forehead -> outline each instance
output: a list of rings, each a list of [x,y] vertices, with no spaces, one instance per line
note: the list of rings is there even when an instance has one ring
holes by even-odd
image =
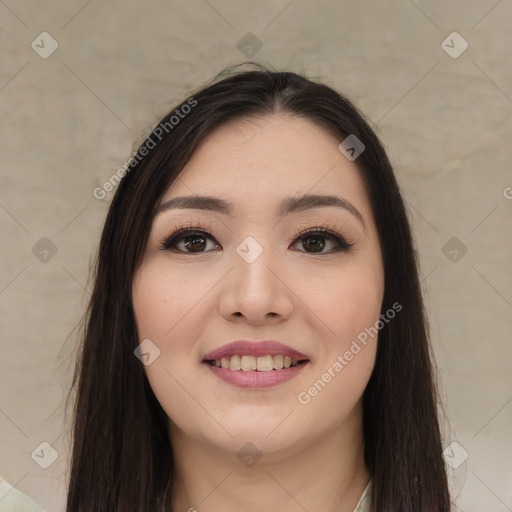
[[[313,194],[339,194],[349,200],[358,202],[361,208],[369,207],[363,180],[355,163],[346,159],[338,149],[340,142],[324,128],[309,120],[287,114],[273,114],[258,118],[248,118],[227,123],[218,128],[204,140],[165,195],[164,201],[176,196],[193,194],[221,196],[239,205],[240,209],[253,207],[260,202],[278,202],[282,197],[308,193]]]

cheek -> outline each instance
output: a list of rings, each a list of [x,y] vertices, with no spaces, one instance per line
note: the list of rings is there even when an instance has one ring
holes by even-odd
[[[322,346],[318,353],[319,359],[306,384],[297,399],[313,416],[322,415],[327,422],[335,422],[348,415],[363,393],[374,367],[377,349],[378,331],[375,327],[379,320],[382,304],[384,285],[383,271],[378,258],[366,261],[354,260],[335,275],[331,274],[329,278],[324,280],[323,286],[314,288],[315,292],[308,295],[308,304],[317,314],[321,321],[317,323],[323,334],[319,336]],[[331,407],[334,402],[338,407]]]
[[[151,364],[143,367],[154,394],[168,416],[179,423],[186,423],[194,414],[197,409],[197,404],[191,397],[197,395],[190,381],[190,377],[197,369],[197,362],[200,356],[194,342],[200,335],[202,324],[201,318],[205,315],[202,298],[207,293],[208,281],[185,272],[176,273],[164,263],[153,261],[142,265],[135,276],[132,290],[133,304],[139,340],[150,339],[158,348],[159,354]]]
[[[358,281],[357,283],[347,283],[343,291],[339,294],[336,311],[332,311],[332,315],[330,319],[333,323],[337,342],[334,347],[339,352],[344,352],[349,349],[353,341],[360,340],[364,340],[369,328],[374,326],[379,319],[382,301],[382,295],[375,282]]]
[[[329,374],[323,376],[324,382],[328,381],[331,388],[338,388],[338,398],[351,398],[347,395],[362,393],[373,368],[376,353],[378,334],[375,326],[379,319],[382,299],[381,291],[374,280],[367,280],[355,279],[343,279],[336,289],[336,292],[331,294],[332,299],[325,307],[325,322],[333,332],[325,338],[322,357],[323,368],[318,369],[322,372],[329,370]],[[330,385],[335,381],[338,385]],[[322,379],[322,374],[317,377]]]
[[[158,400],[171,417],[187,402],[187,396],[180,384],[190,380],[190,376],[196,371],[200,355],[195,340],[200,337],[204,322],[205,304],[204,298],[208,289],[208,280],[187,272],[175,272],[166,262],[150,261],[141,266],[134,279],[133,292],[133,302],[139,342],[148,339],[156,345],[159,354],[150,365],[143,366],[145,373]]]
[[[185,272],[177,272],[164,263],[155,262],[141,266],[135,277],[133,289],[133,302],[138,331],[140,340],[150,338],[164,350],[170,345],[174,345],[173,350],[179,350],[182,342],[191,345],[195,329],[199,328],[199,323],[193,320],[201,315],[202,303],[201,299],[211,287],[206,278]],[[180,341],[183,337],[180,333],[187,333],[187,339]]]
[[[300,293],[309,309],[313,311],[318,320],[317,325],[324,334],[318,338],[325,340],[321,350],[331,355],[338,352],[343,352],[350,347],[351,341],[355,339],[378,321],[382,305],[383,293],[383,274],[378,261],[374,264],[368,265],[362,265],[355,260],[335,273],[331,273],[317,278],[312,278],[304,282],[304,288]]]
[[[331,300],[324,305],[325,315],[323,319],[332,331],[325,339],[319,362],[298,395],[297,400],[303,410],[306,430],[315,428],[315,424],[308,424],[311,418],[321,418],[325,424],[339,423],[350,416],[365,390],[374,368],[377,349],[378,331],[373,327],[378,322],[381,308],[382,293],[375,279],[341,279],[335,286],[335,290],[330,294]]]

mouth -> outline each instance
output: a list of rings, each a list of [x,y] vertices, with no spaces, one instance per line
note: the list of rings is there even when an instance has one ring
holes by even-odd
[[[243,388],[262,388],[271,387],[292,379],[302,371],[310,362],[308,356],[286,345],[273,340],[255,341],[239,340],[223,346],[206,355],[202,362],[215,376],[231,385]]]
[[[307,363],[310,359],[300,359],[280,354],[273,355],[267,354],[262,356],[244,355],[233,355],[230,357],[223,357],[219,359],[211,359],[205,360],[206,363],[215,367],[233,371],[256,372],[282,371],[284,369],[293,368]]]

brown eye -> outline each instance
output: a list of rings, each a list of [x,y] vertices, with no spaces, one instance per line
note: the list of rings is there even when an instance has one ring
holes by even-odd
[[[164,240],[162,244],[162,249],[167,250],[171,250],[175,252],[192,253],[197,253],[210,252],[205,250],[208,245],[209,240],[214,242],[214,245],[218,250],[219,246],[214,240],[210,233],[203,230],[193,230],[188,228],[176,232]],[[184,250],[177,247],[183,242]]]
[[[317,253],[320,254],[343,251],[348,251],[352,245],[346,241],[344,237],[326,228],[310,228],[301,232],[295,237],[296,243],[302,240],[302,248],[304,248],[306,252],[313,254]],[[326,245],[326,241],[334,245],[334,250],[327,251],[323,251]]]
[[[313,252],[321,252],[325,246],[325,237],[321,235],[308,235],[303,238],[302,246],[306,249],[310,250]]]

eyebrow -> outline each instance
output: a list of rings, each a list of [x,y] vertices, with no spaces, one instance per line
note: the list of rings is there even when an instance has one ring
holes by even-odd
[[[347,200],[337,196],[327,195],[306,194],[298,197],[285,197],[279,204],[277,212],[278,217],[281,218],[290,214],[323,207],[335,207],[342,208],[349,212],[354,216],[365,226],[363,218],[360,212]],[[232,215],[234,210],[234,204],[217,197],[209,196],[180,196],[169,200],[159,205],[155,212],[155,216],[171,209],[196,209],[213,211],[227,215]]]

